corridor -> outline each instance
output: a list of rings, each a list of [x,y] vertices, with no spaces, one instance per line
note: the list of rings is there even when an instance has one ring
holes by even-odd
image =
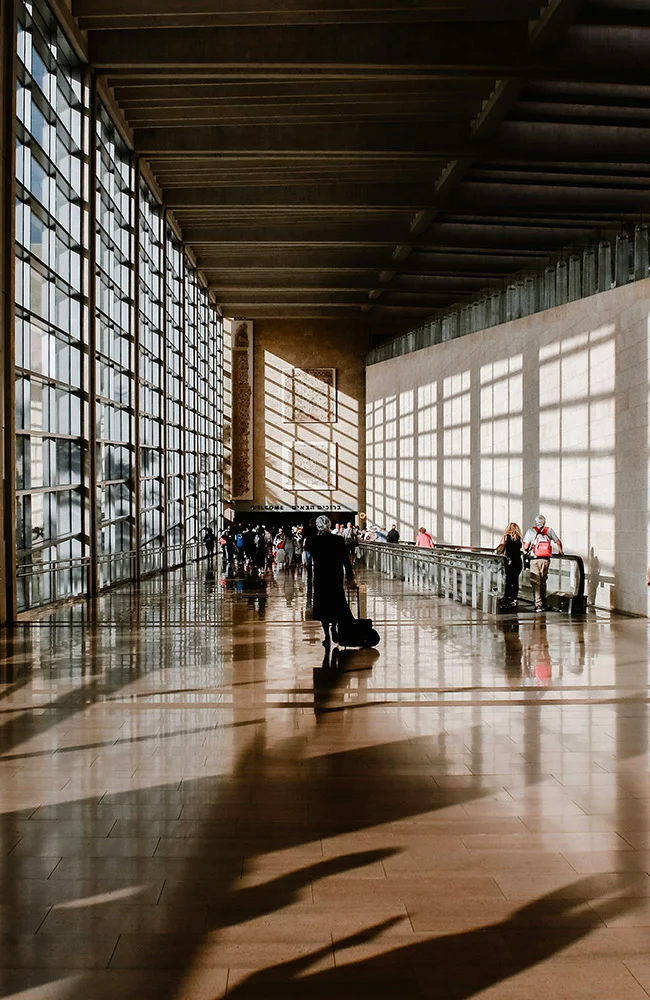
[[[581,622],[551,614],[496,620],[394,581],[360,573],[364,601],[383,638],[377,651],[340,653],[324,664],[320,628],[306,616],[303,580],[284,572],[258,586],[248,580],[223,581],[200,565],[46,614],[4,635],[0,732],[1,877],[0,996],[32,1000],[212,1000],[220,998],[380,1000],[398,998],[521,1000],[549,995],[557,1000],[634,1000],[650,996],[650,835],[648,767],[647,621],[592,612]]]

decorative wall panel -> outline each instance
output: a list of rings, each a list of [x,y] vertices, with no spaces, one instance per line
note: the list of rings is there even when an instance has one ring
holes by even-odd
[[[295,367],[287,371],[285,378],[285,418],[286,422],[305,423],[332,423],[337,421],[337,392],[335,368],[299,368]]]
[[[254,397],[253,382],[253,323],[249,321],[238,321],[232,324],[232,483],[233,499],[249,500],[253,499],[253,401]]]

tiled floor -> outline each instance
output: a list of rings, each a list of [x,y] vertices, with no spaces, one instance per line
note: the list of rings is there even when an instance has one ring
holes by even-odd
[[[333,665],[323,664],[319,630],[306,616],[302,581],[285,573],[261,591],[241,581],[225,588],[202,569],[146,583],[138,594],[124,590],[38,620],[3,639],[0,702],[0,996],[32,1000],[212,1000],[220,998],[363,1000],[371,998],[633,1000],[650,996],[650,834],[648,622],[593,613],[580,623],[555,615],[496,621],[377,576],[367,577],[367,609],[383,636],[378,651],[342,653]]]

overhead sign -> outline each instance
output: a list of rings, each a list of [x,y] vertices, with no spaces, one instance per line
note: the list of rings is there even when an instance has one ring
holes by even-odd
[[[348,509],[339,504],[321,505],[307,504],[285,504],[281,503],[275,504],[271,503],[263,504],[259,504],[247,501],[235,501],[233,505],[237,513],[253,512],[270,513],[326,513],[332,511],[343,511]]]

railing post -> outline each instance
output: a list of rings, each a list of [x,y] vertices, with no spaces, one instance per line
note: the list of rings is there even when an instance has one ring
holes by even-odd
[[[485,613],[489,611],[490,581],[490,571],[489,566],[486,565],[483,569],[483,586],[482,609]]]

